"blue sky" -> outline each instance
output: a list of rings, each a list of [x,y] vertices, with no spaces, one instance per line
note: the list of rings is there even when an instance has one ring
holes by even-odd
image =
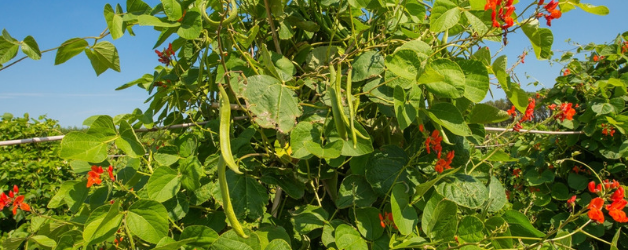
[[[58,120],[62,126],[80,126],[83,120],[92,115],[104,114],[113,116],[124,113],[129,113],[136,108],[145,108],[144,100],[149,96],[144,90],[135,87],[120,91],[114,89],[147,73],[151,73],[158,62],[152,47],[158,35],[152,28],[135,26],[135,38],[126,33],[122,38],[112,41],[118,50],[120,57],[121,73],[109,70],[97,77],[86,56],[82,54],[61,65],[54,66],[55,52],[44,53],[40,61],[25,60],[0,73],[0,114],[8,112],[18,116],[28,112],[33,118],[45,114],[50,118]],[[42,50],[58,46],[69,38],[92,36],[98,36],[106,27],[103,15],[103,6],[108,3],[115,5],[116,1],[82,0],[47,1],[22,0],[20,1],[1,1],[0,29],[5,28],[14,38],[21,40],[30,34],[34,37]],[[611,11],[608,16],[598,16],[586,13],[579,9],[566,13],[559,19],[553,21],[552,28],[555,37],[553,49],[556,55],[573,48],[564,41],[570,38],[574,41],[584,44],[592,42],[601,43],[611,41],[616,35],[628,30],[625,20],[625,12],[628,8],[628,0],[581,0],[596,5],[607,5]],[[538,81],[546,87],[551,87],[562,66],[555,64],[552,68],[547,61],[537,61],[532,54],[525,59],[526,63],[519,66],[516,71],[525,90],[532,91],[541,87],[525,86],[530,82]],[[526,48],[530,49],[529,41],[522,32],[508,36],[509,44],[502,52],[508,56],[510,64],[515,62],[516,58]],[[152,6],[160,2],[155,0],[144,0]],[[497,90],[495,98],[499,99],[505,96]],[[500,44],[488,42],[489,46],[498,48]],[[124,6],[124,1],[118,1]],[[111,41],[109,37],[103,40]],[[18,57],[24,56],[19,52]]]

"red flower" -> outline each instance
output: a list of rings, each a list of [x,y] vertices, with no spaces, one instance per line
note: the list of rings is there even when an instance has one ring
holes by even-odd
[[[521,171],[522,173],[521,169],[514,169],[513,171],[513,175],[516,177],[520,177]]]
[[[516,117],[516,109],[514,105],[507,111],[507,112],[509,116],[512,116],[513,118]]]
[[[602,191],[602,187],[601,184],[599,184],[596,186],[594,181],[590,181],[588,185],[588,189],[591,193],[595,193],[600,192]]]
[[[11,202],[11,198],[10,198],[4,193],[0,193],[0,210],[4,209],[5,206],[9,206],[10,202]]]
[[[384,219],[381,213],[379,214],[380,224],[383,229],[384,227],[385,229],[386,225],[384,221]]]
[[[570,69],[565,69],[563,72],[563,76],[566,76],[570,74],[570,72],[571,74]]]
[[[21,195],[16,198],[13,203],[13,211],[12,209],[13,215],[15,215],[17,214],[17,210],[18,208],[25,211],[29,211],[31,210],[29,205],[28,204],[23,202],[24,200],[24,195]]]
[[[599,60],[599,56],[598,55],[594,55],[593,57],[593,61],[596,62],[600,61]]]
[[[104,171],[101,166],[97,167],[96,166],[92,166],[92,170],[88,172],[88,179],[87,186],[88,188],[92,186],[94,184],[100,184],[102,183],[102,179],[101,181],[100,176]]]
[[[600,198],[601,197],[597,197],[593,199],[592,199],[590,203],[587,208],[590,209],[596,209],[601,210],[603,208],[604,204],[604,199]]]
[[[107,170],[109,176],[112,181],[115,181],[115,177],[113,173],[113,167],[110,165]]]
[[[576,195],[574,195],[569,199],[567,200],[567,204],[570,206],[574,206],[575,204],[576,199]]]
[[[384,216],[383,217],[381,213],[379,214],[380,222],[380,226],[385,229],[386,225],[391,225],[396,229],[398,229],[394,222],[392,213],[385,212]]]
[[[544,7],[545,9],[549,14],[546,14],[545,17],[547,21],[547,25],[550,26],[551,26],[551,22],[553,19],[557,19],[561,17],[562,16],[562,12],[555,8],[558,6],[558,2],[552,0]]]
[[[514,131],[519,132],[522,127],[520,123],[518,123],[514,125],[513,130]]]
[[[507,190],[505,190],[506,196],[508,201],[509,199],[510,201],[511,193],[511,192]]]
[[[587,208],[590,209],[588,213],[588,215],[590,219],[598,222],[599,223],[603,223],[604,221],[604,216],[601,210],[604,204],[604,200],[599,197],[595,197],[590,203]]]
[[[539,6],[543,4],[544,2],[544,0],[540,0],[538,3]]]
[[[156,50],[155,49],[155,53],[158,55],[159,59],[158,61],[166,65],[169,65],[171,61],[171,56],[175,55],[174,54],[174,52],[172,49],[172,44],[170,43],[167,49],[165,47],[162,51]]]
[[[439,173],[441,173],[445,170],[447,169],[451,169],[451,167],[450,165],[454,157],[454,151],[451,151],[447,153],[446,160],[444,159],[439,159],[436,164],[435,167],[435,171]]]
[[[438,130],[434,130],[431,135],[427,138],[425,143],[427,152],[429,155],[430,151],[430,148],[433,148],[437,153],[438,159],[442,158],[441,157],[441,153],[442,149],[441,142],[443,138],[439,135],[439,131]]]
[[[628,222],[628,218],[623,210],[626,205],[628,202],[622,198],[623,199],[614,200],[612,204],[606,206],[607,211],[608,209],[608,214],[616,221],[622,223]]]
[[[561,121],[561,123],[565,119],[569,120],[573,120],[573,116],[576,114],[576,110],[572,108],[573,104],[571,103],[562,103],[560,107],[560,113],[556,115],[555,119],[560,119]]]
[[[624,188],[620,186],[610,197],[612,201],[616,201],[623,200],[625,196],[624,195]]]
[[[421,124],[419,126],[420,133],[421,131],[423,134],[424,130],[424,126],[425,125]]]
[[[535,103],[535,99],[531,98],[529,98],[529,102],[524,114],[525,115],[521,118],[520,122],[524,122],[527,121],[532,120],[534,113]]]

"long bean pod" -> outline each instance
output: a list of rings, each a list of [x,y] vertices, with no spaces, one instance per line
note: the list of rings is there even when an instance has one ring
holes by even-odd
[[[249,237],[244,231],[236,216],[232,206],[229,192],[226,177],[226,165],[224,159],[220,156],[218,163],[218,171],[219,185],[223,202],[223,207],[225,214],[231,225],[233,229],[239,237],[247,238]]]
[[[329,89],[330,93],[332,109],[332,113],[334,122],[339,135],[343,140],[347,140],[347,134],[345,125],[343,121],[343,118],[341,114],[342,109],[341,102],[337,99],[340,97],[336,87],[335,84],[337,84],[337,79],[336,71],[332,63],[329,67],[330,73],[330,84],[332,85]]]
[[[217,84],[219,89],[220,95],[220,124],[219,129],[220,149],[222,157],[229,168],[236,173],[242,174],[238,166],[235,162],[231,149],[230,140],[231,110],[229,98],[227,93],[224,88],[221,84]]]

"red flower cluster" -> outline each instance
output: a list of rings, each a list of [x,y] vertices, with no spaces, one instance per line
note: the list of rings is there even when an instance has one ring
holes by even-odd
[[[92,170],[88,172],[88,179],[87,186],[88,188],[95,184],[101,184],[102,182],[100,175],[104,173],[103,167],[99,166],[92,166]],[[113,166],[110,165],[107,170],[109,176],[111,180],[111,181],[115,181],[115,177],[113,173]]]
[[[628,41],[625,41],[623,46],[622,47],[622,53],[624,53],[628,52]]]
[[[593,57],[593,61],[596,62],[597,62],[604,59],[606,57],[602,56],[594,55]]]
[[[585,173],[590,174],[590,171],[587,169],[581,166],[575,165],[572,169],[573,172],[577,174],[579,174],[579,172],[581,172]]]
[[[516,177],[520,177],[521,171],[522,173],[521,169],[514,169],[513,171],[513,175]]]
[[[612,137],[616,131],[612,126],[613,125],[605,124],[601,124],[602,130],[602,134],[606,136],[610,135]]]
[[[437,154],[437,156],[440,160],[442,149],[441,142],[443,138],[440,135],[438,130],[434,130],[431,135],[432,136],[427,137],[425,142],[427,153],[430,154],[430,149],[432,148]]]
[[[576,114],[576,110],[572,108],[573,104],[571,103],[562,103],[560,107],[560,113],[556,115],[555,119],[560,119],[562,123],[565,119],[569,120],[573,120],[573,116]],[[552,104],[549,108],[553,111],[556,107],[556,104]]]
[[[174,54],[174,52],[172,48],[172,44],[170,43],[168,47],[169,48],[165,48],[161,51],[157,50],[154,51],[158,55],[159,59],[158,61],[166,65],[169,65],[171,61],[171,56],[175,55]]]
[[[385,213],[383,217],[381,213],[379,215],[380,220],[380,224],[382,228],[385,228],[388,224],[388,226],[392,226],[396,229],[398,229],[394,222],[392,213],[386,212]]]
[[[602,211],[603,206],[607,210],[609,215],[616,221],[622,223],[628,222],[628,218],[623,210],[628,203],[624,198],[625,196],[625,192],[622,186],[615,180],[612,181],[606,180],[604,182],[604,188],[609,189],[616,189],[609,198],[612,203],[609,205],[604,206],[605,199],[598,197],[594,198],[590,203],[587,208],[589,209],[588,215],[590,219],[598,222],[599,223],[604,223],[604,215]],[[588,186],[590,192],[598,194],[602,192],[602,184],[595,184],[592,180]]]
[[[445,170],[447,169],[451,169],[451,167],[450,165],[454,157],[454,152],[453,150],[449,152],[448,151],[446,158],[447,159],[439,159],[436,164],[435,167],[435,171],[439,173],[441,173]]]
[[[508,29],[514,25],[514,19],[511,17],[514,13],[515,8],[513,5],[513,0],[507,0],[505,5],[499,8],[499,11],[496,10],[498,6],[502,5],[503,0],[488,0],[485,6],[485,10],[492,9],[492,16],[493,27],[497,28]],[[497,20],[497,16],[498,18],[505,23],[501,26],[498,20]]]
[[[25,197],[24,196],[24,195],[17,196],[18,192],[19,194],[19,189],[17,185],[14,185],[13,190],[9,190],[9,195],[7,196],[4,192],[0,193],[0,210],[4,209],[4,207],[9,207],[12,202],[13,210],[12,208],[13,215],[17,215],[17,209],[20,209],[26,211],[31,211],[30,207],[27,203],[23,202]]]
[[[535,101],[535,99],[531,98],[529,98],[529,102],[527,107],[523,116],[518,122],[518,123],[514,125],[513,130],[519,132],[521,128],[522,128],[521,123],[527,121],[531,121],[534,115]],[[514,117],[516,116],[515,112],[515,108],[513,105],[512,107],[509,111],[508,109],[508,114]]]
[[[576,199],[576,195],[573,195],[569,200],[568,198],[567,204],[571,207],[573,207],[575,204]]]
[[[570,72],[571,74],[570,69],[565,69],[563,72],[563,76],[566,76],[570,74]]]
[[[507,112],[509,116],[513,116],[511,117],[515,118],[517,114],[516,113],[516,109],[514,105],[507,111]]]
[[[549,13],[544,15],[545,19],[546,17],[547,25],[551,27],[551,22],[553,19],[557,19],[561,17],[563,13],[559,10],[555,8],[557,8],[559,3],[557,1],[553,0],[543,7]],[[539,5],[543,5],[543,1],[539,1]]]

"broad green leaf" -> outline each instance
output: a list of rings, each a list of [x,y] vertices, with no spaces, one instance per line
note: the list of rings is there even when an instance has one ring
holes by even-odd
[[[461,14],[460,8],[454,3],[448,0],[435,0],[434,5],[432,8],[432,13],[430,16],[430,30],[433,32],[442,32],[451,28],[459,22]]]
[[[526,171],[524,175],[524,177],[528,183],[532,186],[536,186],[540,185],[544,183],[551,183],[554,181],[555,175],[554,171],[542,171],[544,172],[540,173],[537,171]]]
[[[349,0],[348,2],[350,6],[361,9],[367,7],[369,3],[369,1],[365,0]]]
[[[497,148],[488,153],[491,155],[487,160],[491,161],[506,162],[518,161],[518,159],[514,158],[513,158],[507,153],[498,148]]]
[[[409,126],[416,119],[421,100],[421,90],[419,87],[415,86],[412,87],[407,96],[405,91],[400,85],[395,86],[393,97],[394,97],[394,105],[395,113],[401,130],[403,130]]]
[[[426,66],[425,74],[418,79],[419,84],[425,84],[429,91],[437,95],[448,98],[457,98],[462,97],[465,93],[465,75],[460,66],[454,62],[448,59],[436,59]],[[475,80],[474,84],[478,84]]]
[[[477,34],[486,34],[489,29],[489,28],[480,18],[473,14],[476,13],[484,13],[483,9],[483,7],[481,12],[473,12],[467,11],[463,12],[466,18],[473,28],[476,33],[477,31]],[[473,2],[475,0],[472,0],[472,4]]]
[[[212,244],[210,249],[215,250],[261,250],[260,240],[258,236],[252,231],[248,229],[244,229],[245,233],[250,236],[247,239],[238,236],[232,229],[224,233]],[[207,248],[207,245],[203,246]]]
[[[92,66],[97,74],[98,76],[104,72],[109,68],[114,70],[120,72],[120,65],[119,58],[117,50],[114,45],[107,41],[102,41],[93,46],[91,50],[87,49],[84,51],[90,60]]]
[[[379,248],[382,249],[386,249],[384,250],[393,249],[412,249],[421,248],[431,243],[432,242],[429,242],[423,238],[415,235],[399,240],[396,239],[396,234],[393,234],[391,239],[386,242],[387,244],[385,248]],[[386,237],[381,237],[380,239],[384,239],[388,237]],[[376,243],[380,240],[378,239]]]
[[[164,166],[169,166],[173,164],[179,160],[180,158],[178,154],[178,152],[177,147],[173,146],[167,146],[163,147],[160,147],[156,153],[154,153],[153,157],[154,159],[159,165]]]
[[[292,249],[290,245],[286,240],[282,239],[276,239],[274,240],[273,240],[263,249],[268,250],[290,250]]]
[[[329,139],[329,142],[342,141],[343,145],[341,153],[342,156],[358,156],[367,154],[373,152],[374,148],[371,139],[365,139],[361,137],[357,137],[357,145],[354,146],[353,140],[342,140],[338,134],[338,131],[332,126],[326,126],[325,136]],[[368,132],[363,128],[359,122],[357,122],[353,125],[355,129],[364,135],[368,135]]]
[[[139,16],[138,17],[138,24],[141,26],[145,26],[166,27],[177,27],[181,25],[181,23],[174,21],[165,21],[161,19],[151,15],[141,15]]]
[[[486,4],[486,1],[482,0],[469,0],[470,5],[472,10],[480,10],[484,11],[484,8]]]
[[[64,42],[57,50],[55,61],[55,65],[61,64],[84,51],[84,49],[88,46],[88,42],[86,40],[79,38],[73,38]]]
[[[376,193],[382,195],[387,193],[391,189],[395,182],[401,182],[405,181],[407,177],[407,173],[404,168],[404,167],[407,162],[407,158],[402,149],[395,146],[390,146],[383,152],[379,152],[369,159],[366,168],[366,179],[371,185]]]
[[[511,235],[510,230],[506,221],[502,217],[496,216],[490,218],[484,222],[485,224],[485,231],[487,236],[491,237],[495,236],[500,237],[500,236],[505,238],[497,239],[491,241],[495,248],[499,249],[506,248],[513,248],[513,239],[507,237]]]
[[[291,39],[294,35],[295,32],[293,30],[291,26],[284,21],[283,21],[279,23],[279,32],[278,30],[279,39],[283,40],[287,40]]]
[[[322,128],[318,123],[305,122],[299,122],[294,128],[290,134],[290,145],[292,149],[291,157],[299,159],[309,159],[312,155],[305,146],[305,142],[312,142],[320,144],[321,142]]]
[[[256,219],[262,217],[264,212],[264,207],[268,204],[269,198],[266,188],[255,179],[247,175],[236,174],[228,170],[226,176],[233,207],[238,218],[247,218]],[[215,197],[219,198],[219,202],[222,203],[222,197]]]
[[[509,229],[513,236],[518,236],[539,237],[543,237],[546,235],[540,231],[533,226],[525,215],[517,211],[513,210],[507,210],[502,216],[505,221],[509,223]]]
[[[468,136],[472,134],[471,130],[465,122],[463,116],[454,105],[448,102],[446,102],[433,104],[428,111],[429,116],[435,122],[441,125],[447,129],[451,132],[457,135],[464,136]]]
[[[535,53],[537,59],[542,60],[549,59],[552,54],[551,47],[553,43],[554,38],[552,33],[550,29],[544,28],[539,28],[539,23],[537,19],[532,19],[521,26],[523,31],[529,39],[531,43]]]
[[[89,123],[90,128],[89,128],[86,133],[92,135],[96,136],[105,140],[115,140],[118,136],[115,126],[111,117],[106,115],[96,115],[98,116],[93,116],[84,121]]]
[[[156,247],[151,249],[156,250],[163,250],[180,249],[188,243],[192,242],[193,240],[194,239],[189,239],[177,241],[169,237],[165,237],[156,245]]]
[[[565,201],[570,198],[568,186],[564,184],[561,182],[557,182],[552,186],[551,191],[552,198],[559,200]]]
[[[389,70],[396,75],[404,78],[412,80],[416,80],[421,74],[423,70],[424,61],[428,60],[426,56],[422,56],[414,50],[408,49],[397,49],[393,54],[386,57],[385,64],[388,70]]]
[[[575,5],[579,7],[583,10],[589,13],[604,16],[608,14],[609,14],[609,9],[605,6],[596,6],[591,4],[585,3],[576,3]]]
[[[189,246],[203,248],[208,246],[215,242],[219,237],[218,233],[206,226],[202,225],[192,225],[190,226],[186,226],[181,234],[179,238],[180,240],[189,239],[195,240],[191,243],[188,243]]]
[[[167,16],[169,20],[174,21],[178,20],[183,16],[181,4],[176,0],[161,0],[164,12]]]
[[[346,224],[341,224],[336,228],[335,233],[335,242],[339,249],[355,250],[368,249],[366,241],[362,238],[357,230],[351,226]]]
[[[569,173],[568,178],[568,184],[570,188],[577,190],[583,190],[587,188],[588,180],[589,180],[586,176],[577,174],[575,173]]]
[[[322,146],[316,142],[310,141],[305,141],[304,145],[308,152],[320,158],[333,159],[339,157],[342,151],[343,143],[340,139],[331,143],[327,143],[326,145]]]
[[[9,237],[3,240],[2,245],[5,249],[19,249],[20,246],[24,241],[28,240],[27,239],[24,234],[24,237]]]
[[[489,89],[489,80],[488,71],[482,62],[475,60],[457,60],[456,62],[460,67],[464,73],[465,85],[464,97],[465,97],[475,103],[480,102],[485,98]]]
[[[358,207],[368,207],[372,205],[377,199],[377,194],[373,190],[367,181],[363,176],[359,175],[349,175],[343,179],[338,192],[338,197],[335,202],[338,208],[345,208],[350,207],[354,205]]]
[[[111,5],[110,4],[106,4],[104,8],[104,16],[107,24],[108,30],[114,40],[119,38],[123,36],[124,32],[123,23],[123,19],[120,15],[115,13]]]
[[[139,200],[134,202],[129,209],[126,219],[126,224],[134,235],[147,242],[155,244],[159,242],[159,240],[167,235],[169,229],[168,214],[165,207],[158,202],[150,200]]]
[[[318,207],[310,205],[306,205],[298,208],[292,214],[291,221],[296,231],[302,234],[306,234],[316,229],[321,228],[324,226],[329,216],[327,212],[322,207]]]
[[[177,221],[182,219],[186,217],[186,216],[189,211],[189,206],[190,206],[187,195],[181,192],[180,192],[174,197],[161,204],[166,208],[168,215],[173,221]]]
[[[49,208],[57,208],[63,205],[63,204],[67,204],[71,212],[76,213],[88,196],[90,190],[86,187],[87,181],[85,180],[81,181],[67,181],[62,184],[60,188],[55,194],[50,201],[47,206]]]
[[[57,243],[52,239],[44,235],[35,235],[31,237],[28,239],[38,244],[43,247],[52,248],[54,249],[57,245]]]
[[[608,103],[597,103],[591,106],[591,110],[597,114],[598,115],[603,115],[613,113],[615,109],[614,109],[613,105],[612,105]]]
[[[495,177],[491,175],[490,183],[488,187],[489,191],[489,196],[487,202],[488,208],[487,206],[487,211],[492,212],[497,212],[501,210],[507,202],[506,191],[503,186],[501,182]]]
[[[497,79],[501,86],[504,91],[508,91],[509,90],[508,79],[507,81],[508,75],[506,71],[507,69],[507,59],[506,55],[502,55],[502,56],[496,58],[493,63],[492,65],[492,69],[493,73]]]
[[[519,111],[523,113],[527,109],[528,101],[529,103],[529,98],[525,91],[521,89],[518,85],[510,85],[508,91],[505,91],[508,99],[516,108]]]
[[[500,122],[508,119],[509,117],[508,113],[495,107],[491,105],[479,103],[474,106],[469,115],[469,123],[473,124],[474,123],[487,124]]]
[[[299,199],[303,197],[305,189],[305,185],[291,174],[277,175],[271,173],[263,175],[261,179],[263,183],[268,184],[279,185],[283,190],[286,194],[295,199]]]
[[[16,56],[19,49],[19,45],[9,42],[3,38],[1,36],[0,39],[0,68],[2,63],[6,63],[12,59]]]
[[[358,230],[365,239],[372,241],[379,238],[383,233],[384,229],[380,224],[381,222],[379,218],[380,212],[377,208],[371,207],[367,207],[363,208],[357,208],[355,212],[356,219],[356,225]]]
[[[476,51],[472,56],[471,59],[474,60],[480,61],[485,66],[491,66],[491,53],[489,48],[487,47],[482,47]]]
[[[298,104],[298,100],[294,91],[286,86],[282,85],[280,81],[270,76],[264,75],[257,75],[248,78],[247,83],[243,95],[247,102],[247,106],[251,112],[255,115],[254,121],[262,127],[276,129],[282,133],[289,133],[295,125],[297,117],[301,116],[302,112]]]
[[[195,7],[188,10],[187,11],[181,22],[181,25],[177,31],[177,34],[181,37],[188,40],[192,40],[198,38],[201,33],[202,29],[202,23],[201,14],[198,8]]]
[[[145,14],[150,12],[152,8],[142,0],[127,0],[126,5],[126,9],[128,13],[136,14]]]
[[[297,71],[294,65],[291,60],[280,54],[272,51],[269,51],[270,55],[270,59],[272,62],[272,67],[274,67],[276,72],[281,80],[285,82],[292,80]]]
[[[125,121],[121,121],[119,128],[119,138],[115,142],[117,147],[124,151],[127,155],[133,158],[143,157],[145,153],[144,148],[139,140],[136,135],[133,129],[129,123]]]
[[[255,231],[258,236],[260,240],[260,245],[262,249],[268,249],[268,245],[272,242],[278,240],[287,242],[291,242],[291,238],[283,227],[279,226],[263,226]],[[290,246],[288,243],[288,247]]]
[[[39,47],[35,40],[32,36],[27,36],[21,43],[21,48],[23,53],[27,55],[30,59],[37,60],[41,59],[41,53],[39,49]]]
[[[458,209],[457,204],[453,202],[448,200],[441,200],[438,204],[431,215],[427,220],[426,235],[434,240],[442,240],[446,241],[453,240],[457,230],[458,222],[457,213]]]
[[[190,191],[194,191],[201,187],[201,177],[205,176],[205,173],[201,163],[196,156],[189,156],[191,157],[179,160],[179,170],[182,175],[182,184],[185,189]]]
[[[448,177],[442,182],[436,186],[436,190],[439,194],[461,206],[474,209],[479,208],[484,205],[489,196],[488,189],[478,180],[472,176],[458,173]]]
[[[66,134],[61,143],[60,157],[66,159],[71,159],[82,160],[95,163],[104,161],[106,159],[107,155],[108,142],[96,136],[87,134],[80,132],[71,132]]]
[[[170,199],[175,196],[179,189],[181,185],[181,178],[176,171],[168,167],[160,167],[154,170],[152,175],[149,179],[146,185],[146,190],[150,199],[159,202],[164,202]]]
[[[459,226],[457,234],[459,238],[464,242],[478,242],[484,239],[484,225],[482,221],[478,218],[474,216],[466,216],[461,219]]]
[[[402,235],[410,235],[415,227],[419,221],[418,215],[414,207],[409,204],[409,196],[406,185],[402,184],[396,184],[393,188],[391,198],[391,208],[394,222],[397,227],[399,231]]]
[[[379,52],[373,51],[368,51],[363,53],[356,57],[352,64],[352,81],[357,82],[365,80],[376,77],[380,75],[384,72],[385,62],[385,58]]]
[[[617,231],[614,236],[611,243],[610,249],[613,250],[618,250],[618,241],[620,237],[621,233],[621,227],[617,229]]]
[[[119,212],[120,204],[119,201],[111,205],[107,205],[98,208],[104,208],[99,211],[98,209],[91,213],[87,221],[83,230],[83,238],[86,246],[100,243],[106,240],[114,235],[119,228],[121,224],[123,218],[123,214]],[[103,213],[102,211],[108,208],[107,212]]]
[[[417,202],[424,197],[424,196],[437,182],[443,178],[455,173],[462,168],[457,168],[450,170],[446,170],[435,178],[434,178],[415,187],[415,192],[413,195],[411,204],[413,204]]]
[[[322,230],[321,241],[326,248],[329,249],[336,249],[337,247],[335,243],[335,228],[342,224],[346,224],[343,220],[335,219],[324,225]]]

